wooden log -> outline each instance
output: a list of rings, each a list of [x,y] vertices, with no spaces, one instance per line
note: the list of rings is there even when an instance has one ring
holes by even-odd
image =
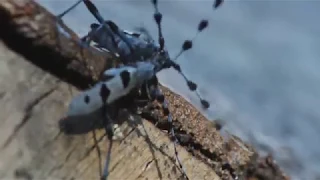
[[[104,163],[109,142],[103,138],[103,131],[97,133],[101,150],[102,161],[98,159],[92,134],[68,136],[60,132],[58,126],[58,121],[64,114],[71,98],[80,89],[86,88],[97,81],[104,69],[112,67],[117,63],[110,55],[90,48],[86,48],[79,45],[77,35],[61,22],[57,24],[57,19],[45,9],[32,0],[1,0],[0,5],[0,103],[1,107],[0,114],[1,125],[0,130],[0,179],[12,179],[16,178],[33,179],[99,179],[99,166]],[[181,143],[178,147],[179,155],[190,179],[228,179],[248,177],[247,169],[257,161],[257,155],[253,149],[234,136],[230,136],[227,141],[222,138],[212,122],[208,121],[198,110],[180,96],[166,88],[162,87],[174,117],[174,127],[178,132]],[[125,123],[121,126],[126,138],[121,141],[113,142],[110,166],[110,179],[177,179],[182,175],[174,163],[172,143],[161,126],[156,127],[152,123],[159,122],[166,117],[156,110],[150,110],[148,121],[142,120],[135,129],[131,123]],[[67,84],[73,85],[71,94]]]

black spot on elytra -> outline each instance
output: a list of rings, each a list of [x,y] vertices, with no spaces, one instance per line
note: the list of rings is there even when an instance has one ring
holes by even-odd
[[[125,70],[121,72],[120,75],[122,82],[124,88],[127,88],[129,84],[130,80],[130,73],[126,70]]]
[[[84,101],[87,105],[90,101],[90,97],[87,95],[85,95],[84,100]]]
[[[110,91],[107,86],[103,83],[101,86],[100,93],[101,98],[103,102],[106,102],[108,97],[109,97],[110,93]]]

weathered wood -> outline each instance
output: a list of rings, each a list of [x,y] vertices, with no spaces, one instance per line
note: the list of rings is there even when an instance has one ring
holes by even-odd
[[[69,91],[66,82],[80,89],[87,88],[90,84],[94,83],[105,68],[113,67],[117,62],[110,55],[82,47],[77,43],[78,37],[61,22],[60,27],[70,34],[69,38],[57,30],[57,21],[55,17],[38,4],[31,0],[1,0],[0,5],[0,36],[1,40],[0,51],[0,112],[1,129],[0,146],[0,178],[24,177],[26,179],[64,179],[95,179],[99,178],[97,153],[94,148],[92,134],[73,136],[69,136],[59,133],[58,121],[63,115],[72,96]],[[230,179],[235,176],[243,176],[247,174],[247,168],[256,161],[257,156],[254,150],[237,138],[230,135],[229,140],[224,140],[211,122],[202,115],[189,103],[180,96],[166,88],[162,87],[174,117],[174,126],[182,143],[178,148],[182,160],[190,179]],[[129,136],[121,142],[115,142],[112,151],[111,170],[110,179],[172,179],[176,179],[181,175],[178,170],[173,164],[173,155],[172,144],[166,134],[160,130],[162,125],[157,128],[149,122],[160,121],[165,118],[159,111],[153,110],[148,113],[155,116],[141,122],[145,127],[151,142],[146,139],[145,132],[141,125],[130,134],[132,128],[126,123],[120,127]],[[103,165],[108,145],[105,139],[100,142]],[[73,87],[73,93],[78,91]]]
[[[31,0],[6,0],[4,1],[0,1],[0,20],[1,26],[6,28],[0,28],[0,36],[4,41],[11,48],[20,53],[37,66],[73,84],[79,88],[87,88],[89,84],[97,80],[101,73],[106,68],[113,66],[115,61],[108,54],[100,52],[94,49],[80,46],[78,42],[79,39],[75,33],[62,23],[57,23],[57,18],[41,6]]]

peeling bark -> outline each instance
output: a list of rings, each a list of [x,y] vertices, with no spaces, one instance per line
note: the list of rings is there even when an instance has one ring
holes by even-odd
[[[103,138],[103,131],[97,131],[98,144],[101,150],[102,160],[97,159],[96,147],[92,133],[74,136],[67,136],[59,132],[58,121],[63,115],[69,102],[73,95],[68,88],[68,84],[73,85],[72,92],[84,89],[96,82],[104,69],[113,67],[118,63],[110,55],[93,49],[80,46],[76,34],[61,22],[57,23],[57,18],[32,0],[1,0],[0,5],[0,104],[0,125],[0,179],[12,179],[16,178],[33,179],[99,179],[99,166],[104,164],[106,153],[110,142]],[[162,86],[163,91],[169,103],[174,119],[174,125],[181,143],[178,147],[179,155],[190,179],[232,179],[236,177],[243,179],[285,179],[283,174],[270,158],[265,159],[263,169],[255,151],[238,138],[231,135],[228,140],[224,140],[216,129],[214,124],[206,119],[198,110],[180,96]],[[127,121],[120,127],[124,133],[126,138],[120,141],[113,142],[110,166],[110,179],[177,179],[182,175],[174,164],[174,160],[172,143],[165,132],[167,126],[162,113],[155,108],[142,114],[144,118],[138,124]],[[271,176],[262,176],[265,171]],[[159,126],[153,126],[157,121]]]

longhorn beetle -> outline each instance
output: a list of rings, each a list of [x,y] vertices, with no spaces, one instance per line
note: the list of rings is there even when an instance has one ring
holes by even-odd
[[[172,67],[182,75],[191,91],[195,91],[201,103],[204,108],[209,108],[209,103],[201,97],[197,91],[197,85],[193,82],[189,80],[181,70],[180,65],[175,62],[182,53],[192,48],[192,40],[185,40],[179,53],[172,60],[169,56],[169,54],[164,45],[165,41],[163,36],[161,23],[163,15],[159,12],[157,0],[151,0],[155,10],[154,19],[158,28],[158,45],[143,27],[137,30],[140,32],[130,33],[119,28],[115,23],[110,20],[104,20],[95,5],[89,0],[80,0],[64,12],[57,17],[61,19],[64,15],[70,11],[83,1],[90,12],[97,19],[100,24],[95,23],[91,24],[91,31],[81,39],[85,45],[89,45],[92,40],[95,44],[95,48],[102,48],[109,51],[115,56],[119,58],[120,67],[110,69],[105,71],[101,78],[101,82],[98,83],[93,87],[83,92],[72,100],[67,114],[64,120],[77,119],[92,119],[94,116],[98,118],[102,114],[105,119],[105,128],[110,140],[113,135],[113,123],[108,114],[107,107],[112,105],[112,103],[120,98],[124,97],[133,91],[144,89],[151,101],[155,99],[161,103],[163,108],[164,114],[168,116],[168,120],[170,127],[170,132],[174,140],[174,149],[177,161],[182,171],[184,177],[188,179],[180,160],[176,148],[177,139],[172,126],[172,118],[168,108],[168,104],[158,86],[158,81],[156,74],[162,70]],[[208,20],[201,20],[198,26],[198,31],[194,38],[208,26]],[[223,0],[216,0],[213,7],[218,8],[221,4]],[[103,173],[102,179],[106,178],[108,173],[106,168]]]

